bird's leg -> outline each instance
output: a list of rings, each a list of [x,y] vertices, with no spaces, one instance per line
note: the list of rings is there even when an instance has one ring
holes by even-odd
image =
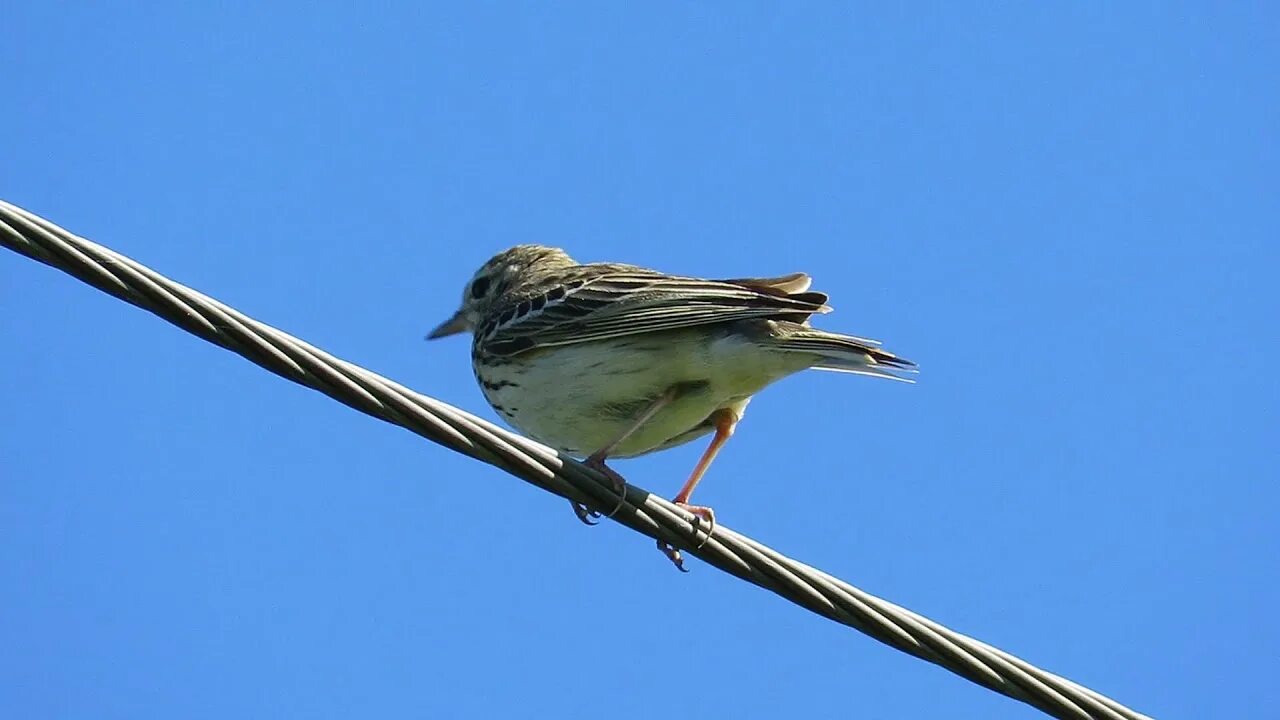
[[[626,481],[622,476],[605,464],[606,458],[642,426],[649,421],[662,409],[679,396],[679,386],[673,386],[665,391],[652,402],[623,433],[604,447],[594,452],[584,460],[584,464],[599,471],[612,481],[614,490],[619,496],[618,503],[606,517],[613,517],[625,502]],[[577,502],[571,501],[575,514],[585,524],[594,525],[592,518],[600,516]]]
[[[681,506],[695,515],[705,518],[710,522],[714,522],[714,514],[709,507],[692,505],[688,502],[694,490],[722,447],[734,433],[738,419],[732,410],[725,407],[714,412],[710,418],[715,427],[715,435],[684,485],[673,499],[673,503]]]
[[[732,435],[739,419],[733,411],[727,408],[722,408],[714,412],[708,419],[715,425],[715,435],[695,467],[691,475],[672,502],[693,514],[697,520],[705,519],[708,523],[706,543],[710,536],[715,524],[714,512],[710,507],[693,505],[688,502],[692,493],[724,444]],[[684,570],[682,559],[678,550],[659,540],[658,547],[680,570]]]

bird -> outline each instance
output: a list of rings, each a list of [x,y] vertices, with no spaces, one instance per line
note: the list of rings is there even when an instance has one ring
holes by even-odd
[[[627,482],[605,461],[657,452],[712,434],[712,439],[672,502],[708,524],[708,538],[716,520],[711,507],[691,504],[692,493],[736,427],[753,395],[779,379],[810,368],[910,382],[917,364],[883,349],[878,341],[813,328],[810,317],[831,312],[825,293],[810,291],[811,276],[799,272],[777,277],[714,280],[669,274],[633,265],[605,262],[580,264],[558,247],[523,243],[498,253],[483,264],[465,284],[459,309],[426,336],[430,340],[471,332],[473,373],[488,403],[518,431],[605,474],[622,498]],[[575,514],[588,525],[597,514],[574,502]],[[683,570],[678,551],[659,541],[659,547]]]

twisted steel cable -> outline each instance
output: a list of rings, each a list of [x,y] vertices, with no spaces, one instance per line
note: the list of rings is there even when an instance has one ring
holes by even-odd
[[[638,532],[679,548],[726,572],[775,593],[808,610],[858,630],[887,645],[943,667],[975,683],[1038,708],[1052,717],[1075,720],[1138,720],[1148,717],[1071,681],[863,591],[716,523],[709,537],[691,515],[658,496],[629,484],[620,503],[610,481],[599,473],[544,446],[331,355],[161,275],[131,259],[74,234],[17,206],[0,200],[0,245],[71,275],[107,293],[157,315],[191,333],[238,354],[280,376],[323,393],[359,411],[404,428],[451,449],[493,465],[544,490],[607,513],[617,507],[612,519]]]

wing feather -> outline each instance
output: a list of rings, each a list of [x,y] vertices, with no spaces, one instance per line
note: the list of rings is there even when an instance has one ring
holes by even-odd
[[[526,300],[495,315],[494,320],[480,329],[479,337],[487,351],[500,355],[512,355],[542,347],[565,345],[755,318],[773,318],[802,321],[812,314],[829,312],[824,294],[813,292],[787,293],[787,288],[806,289],[808,284],[791,275],[781,279],[720,281],[668,276],[648,270],[613,271],[550,288],[540,297]]]

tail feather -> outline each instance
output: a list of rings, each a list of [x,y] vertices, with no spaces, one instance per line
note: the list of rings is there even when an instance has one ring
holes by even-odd
[[[914,382],[910,377],[903,377],[901,373],[912,374],[917,372],[915,363],[880,348],[878,342],[858,337],[825,332],[806,327],[793,330],[778,341],[777,346],[786,351],[801,352],[818,356],[818,360],[811,366],[816,369],[865,375],[907,382]]]

